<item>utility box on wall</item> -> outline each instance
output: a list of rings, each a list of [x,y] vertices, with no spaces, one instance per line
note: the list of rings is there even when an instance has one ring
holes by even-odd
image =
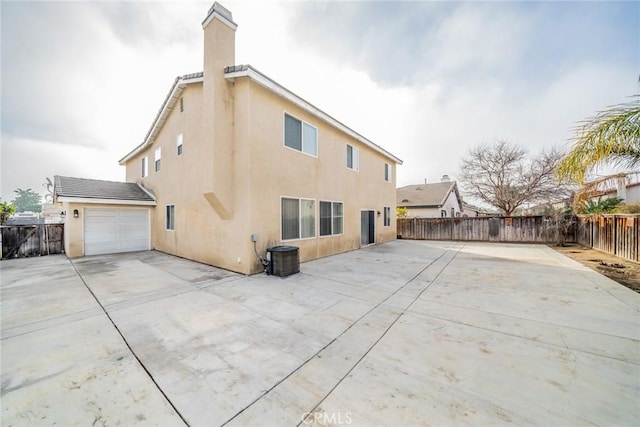
[[[269,262],[269,266],[267,270],[269,274],[281,277],[285,277],[300,272],[299,263],[299,248],[294,246],[276,246],[267,249],[267,259]]]

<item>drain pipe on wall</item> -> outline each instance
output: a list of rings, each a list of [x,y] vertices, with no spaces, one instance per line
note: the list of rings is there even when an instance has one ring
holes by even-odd
[[[256,257],[264,268],[264,272],[268,275],[269,275],[269,267],[270,261],[259,256],[257,249],[258,234],[252,234],[251,237],[254,246],[254,250]]]

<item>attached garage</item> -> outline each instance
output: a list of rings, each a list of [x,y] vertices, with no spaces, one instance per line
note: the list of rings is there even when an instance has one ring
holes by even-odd
[[[84,208],[84,255],[93,255],[150,250],[150,221],[149,209],[141,208]]]
[[[55,176],[54,202],[61,207],[65,217],[65,252],[72,258],[87,255],[95,255],[150,250],[151,246],[150,226],[152,210],[156,203],[152,194],[139,184],[128,182],[119,182]]]

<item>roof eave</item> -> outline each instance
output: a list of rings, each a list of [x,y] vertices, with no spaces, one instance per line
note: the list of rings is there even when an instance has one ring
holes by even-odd
[[[56,196],[56,202],[80,203],[87,204],[108,204],[127,205],[150,206],[155,206],[157,205],[156,201],[145,201],[137,200],[117,199],[93,198],[84,197],[63,196]]]
[[[177,77],[170,91],[146,136],[143,142],[121,159],[119,160],[119,164],[123,166],[127,164],[125,163],[137,155],[147,147],[152,144],[173,109],[184,89],[189,84],[203,82],[203,77]]]

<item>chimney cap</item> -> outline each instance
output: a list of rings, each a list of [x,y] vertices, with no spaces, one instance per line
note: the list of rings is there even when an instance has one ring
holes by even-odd
[[[218,2],[214,2],[214,3],[209,10],[205,19],[202,24],[203,29],[215,18],[217,18],[234,30],[237,28],[237,24],[233,20],[232,13]]]
[[[448,174],[444,174],[443,176],[442,174],[441,182],[450,182],[450,178]]]

